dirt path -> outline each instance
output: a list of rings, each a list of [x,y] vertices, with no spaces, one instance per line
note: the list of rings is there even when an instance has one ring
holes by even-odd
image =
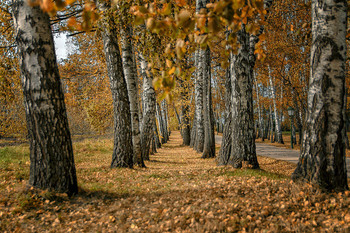
[[[295,169],[295,164],[262,157],[257,157],[263,170],[235,169],[228,167],[217,167],[214,159],[200,159],[200,155],[188,147],[182,146],[179,132],[173,132],[168,143],[164,145],[155,155],[151,155],[151,160],[146,162],[147,168],[123,169],[109,169],[113,143],[111,139],[86,140],[74,144],[78,181],[80,193],[70,199],[65,195],[45,191],[25,190],[25,184],[28,177],[21,178],[17,175],[23,171],[28,172],[29,167],[27,162],[9,164],[0,174],[0,232],[168,232],[272,232],[291,231],[308,232],[325,230],[336,231],[350,227],[350,192],[343,195],[331,194],[326,196],[307,186],[300,186],[290,181],[289,175]]]

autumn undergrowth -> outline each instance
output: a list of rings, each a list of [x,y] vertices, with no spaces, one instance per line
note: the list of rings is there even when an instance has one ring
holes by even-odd
[[[70,198],[66,195],[44,190],[35,190],[26,186],[29,174],[29,149],[26,145],[0,148],[0,232],[208,232],[324,232],[349,231],[350,221],[350,192],[340,193],[322,193],[308,184],[294,184],[289,177],[295,168],[295,164],[258,156],[261,170],[253,170],[246,167],[239,169],[217,166],[215,159],[200,159],[200,155],[190,148],[182,145],[179,133],[174,131],[169,141],[155,154],[150,156],[150,161],[146,161],[147,168],[121,169],[110,169],[113,141],[107,138],[99,139],[93,138],[74,143],[74,150],[79,188],[79,194]]]

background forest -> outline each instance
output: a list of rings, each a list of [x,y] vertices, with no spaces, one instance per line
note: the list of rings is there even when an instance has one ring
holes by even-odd
[[[281,125],[283,130],[289,130],[290,124],[287,109],[290,105],[297,111],[295,125],[296,129],[302,129],[303,121],[305,114],[309,75],[309,58],[311,38],[310,18],[310,5],[305,5],[303,1],[275,1],[272,6],[273,10],[268,15],[264,38],[265,60],[258,60],[255,68],[254,93],[254,109],[256,122],[263,124],[263,121],[269,122],[270,117],[274,118],[276,113],[277,124]],[[112,132],[113,118],[112,102],[101,36],[98,31],[81,34],[71,33],[67,43],[69,54],[67,59],[58,61],[64,87],[65,97],[72,134],[98,134]],[[18,64],[15,53],[16,47],[9,48],[14,42],[13,29],[11,23],[11,16],[6,10],[6,1],[1,8],[1,31],[2,37],[1,48],[1,114],[0,137],[26,137],[26,127]],[[212,50],[211,64],[212,74],[212,102],[216,128],[219,132],[223,131],[225,111],[225,69],[222,65],[227,57],[219,40]],[[185,71],[186,80],[175,81],[169,109],[170,120],[170,126],[173,130],[179,128],[179,122],[176,118],[181,110],[183,92],[187,93],[187,97],[190,108],[194,110],[193,89],[195,78],[189,71]],[[152,61],[153,69],[157,70],[157,51],[153,51],[159,46],[151,40],[141,46],[150,51],[148,60]],[[143,41],[136,31],[131,39],[135,45]],[[140,94],[142,97],[142,76],[138,74],[140,78],[138,82]],[[157,91],[158,100],[164,98],[163,89]],[[189,111],[189,118],[191,123],[195,112]],[[140,74],[140,66],[138,62],[138,73]],[[187,54],[190,60],[192,54]]]

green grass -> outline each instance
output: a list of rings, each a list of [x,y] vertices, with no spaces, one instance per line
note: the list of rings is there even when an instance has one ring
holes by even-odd
[[[10,147],[6,147],[0,148],[0,168],[6,169],[7,168],[11,165],[20,165],[29,161],[29,150],[28,146],[8,146]]]
[[[263,178],[263,177],[274,180],[284,180],[290,178],[287,176],[283,175],[265,171],[260,169],[236,169],[238,170],[230,171],[223,171],[222,175],[230,177],[254,177]]]

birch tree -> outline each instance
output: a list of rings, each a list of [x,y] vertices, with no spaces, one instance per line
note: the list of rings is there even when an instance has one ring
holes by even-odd
[[[156,103],[156,114],[158,125],[159,130],[161,138],[161,143],[163,144],[167,142],[167,138],[165,134],[164,124],[162,115],[161,110],[159,103]]]
[[[136,63],[132,41],[132,27],[128,24],[126,25],[121,25],[121,39],[122,55],[123,69],[125,76],[128,91],[128,95],[130,103],[130,109],[132,125],[132,135],[134,158],[134,163],[140,165],[138,166],[143,166],[141,154],[141,136],[140,132],[139,107],[139,100],[138,81]]]
[[[113,16],[108,3],[102,3],[98,6],[105,12],[105,22],[109,23],[102,25],[102,35],[105,55],[106,59],[108,74],[110,81],[111,90],[112,94],[114,111],[114,143],[111,167],[126,167],[133,168],[133,155],[132,132],[130,108],[127,86],[124,74],[122,59],[119,49],[118,40],[118,27]]]
[[[261,112],[260,101],[260,96],[259,89],[260,91],[259,85],[256,78],[256,74],[254,71],[253,77],[255,86],[256,96],[257,105],[258,117],[258,124],[259,122],[258,133],[257,138],[262,138],[263,140],[263,120]]]
[[[63,93],[58,70],[49,16],[38,7],[32,7],[24,0],[13,1],[13,16],[17,42],[22,84],[23,88],[25,109],[30,147],[30,170],[29,185],[37,188],[65,192],[71,195],[78,192],[76,173],[74,161],[72,145]]]
[[[231,95],[232,107],[232,151],[228,163],[236,168],[242,167],[242,162],[246,161],[254,168],[259,168],[259,166],[256,155],[254,122],[253,113],[253,98],[252,94],[253,78],[252,80],[254,62],[250,60],[249,54],[250,50],[250,37],[244,28],[239,32],[238,38],[241,45],[237,55],[231,55],[231,83],[232,91]]]
[[[348,5],[346,0],[334,0],[320,1],[312,0],[312,40],[310,70],[310,80],[309,85],[307,115],[305,129],[303,137],[301,153],[297,167],[292,176],[293,181],[302,180],[309,182],[326,190],[343,190],[348,189],[347,178],[345,154],[345,139],[346,135],[345,126],[345,103],[344,99],[345,91],[346,38]]]
[[[212,106],[211,82],[211,59],[210,50],[208,47],[205,52],[205,56],[203,59],[204,71],[202,79],[203,81],[203,104],[204,112],[203,110],[204,120],[204,141],[202,158],[211,158],[215,157],[215,145],[214,122],[214,118]]]
[[[167,103],[165,99],[161,101],[160,109],[160,113],[162,117],[163,131],[163,136],[165,140],[166,143],[169,139],[168,121],[167,107]]]
[[[230,71],[229,67],[226,71],[226,76],[225,85],[226,89],[225,96],[225,122],[223,132],[222,143],[220,148],[218,157],[217,162],[218,165],[227,165],[231,154],[232,146],[232,117],[231,110],[232,112],[231,99],[231,78]]]
[[[275,121],[276,133],[275,141],[279,143],[284,144],[283,140],[281,127],[281,123],[278,111],[276,104],[276,92],[275,83],[272,77],[270,67],[268,67],[269,75],[269,79],[271,96],[273,105],[274,116]]]
[[[152,77],[146,73],[147,66],[147,62],[141,53],[140,55],[141,72],[143,79],[143,115],[141,129],[142,158],[149,160],[149,156],[151,143],[152,139],[154,136],[153,128],[155,119],[156,104],[156,100],[155,93],[152,83]]]

